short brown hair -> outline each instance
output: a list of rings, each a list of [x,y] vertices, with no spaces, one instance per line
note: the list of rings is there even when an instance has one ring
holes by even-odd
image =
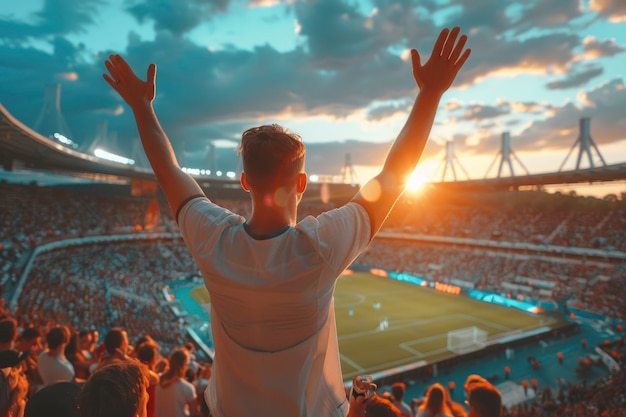
[[[468,397],[469,406],[477,411],[480,417],[501,417],[502,405],[501,394],[493,385],[487,382],[478,382],[471,386]]]
[[[391,385],[391,390],[393,395],[397,402],[398,401],[402,401],[406,391],[406,385],[402,382],[396,382]]]
[[[125,417],[133,417],[137,414],[143,396],[149,384],[147,369],[137,361],[129,361],[108,365],[95,372],[89,379],[79,395],[79,405],[81,417],[106,417],[110,416]]]
[[[255,127],[247,130],[243,133],[239,150],[242,156],[243,168],[250,182],[255,183],[272,179],[295,178],[303,169],[306,150],[300,136],[287,130],[278,124],[272,124]]]
[[[60,325],[49,330],[46,336],[46,341],[49,349],[54,349],[62,345],[70,342],[71,333],[68,327]]]

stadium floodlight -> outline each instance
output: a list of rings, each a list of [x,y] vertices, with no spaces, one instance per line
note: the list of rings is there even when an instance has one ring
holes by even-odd
[[[94,155],[100,158],[106,159],[111,161],[120,163],[128,165],[135,165],[135,160],[111,153],[100,148],[96,148],[94,151]]]
[[[78,149],[78,144],[74,142],[70,139],[63,135],[63,134],[57,132],[51,135],[61,143],[76,149],[77,147]]]
[[[196,168],[182,167],[182,171],[190,175],[194,175],[196,176],[200,175],[201,172],[200,169]]]
[[[236,173],[232,171],[228,171],[226,174],[227,177],[232,179],[236,177]]]
[[[313,174],[309,176],[309,180],[312,182],[316,182],[319,181],[319,176],[315,174]]]
[[[216,171],[216,175],[219,177],[223,176],[221,175],[223,174],[221,170],[217,170],[219,171]]]

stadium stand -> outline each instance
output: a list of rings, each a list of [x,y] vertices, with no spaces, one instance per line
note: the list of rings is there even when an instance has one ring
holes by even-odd
[[[42,334],[56,324],[67,325],[75,331],[96,330],[101,334],[114,327],[127,329],[131,342],[148,335],[158,342],[160,353],[164,356],[190,341],[185,332],[186,318],[174,316],[161,292],[166,282],[193,275],[197,270],[179,237],[163,238],[158,232],[176,232],[176,227],[168,208],[162,202],[150,216],[153,197],[132,197],[126,192],[105,187],[75,188],[0,183],[0,280],[5,301],[19,291],[16,304],[10,312],[18,321],[20,329],[30,325],[40,328]],[[493,196],[484,196],[472,201],[460,201],[449,196],[435,198],[426,194],[421,201],[406,197],[398,204],[385,228],[385,237],[377,239],[358,261],[363,264],[409,273],[436,281],[460,284],[509,295],[552,303],[559,308],[577,308],[622,322],[626,320],[626,285],[625,281],[626,217],[622,203],[533,193],[529,195],[516,194],[517,201],[494,203]],[[619,416],[626,404],[624,366],[626,351],[623,336],[602,347],[620,368],[590,385],[572,382],[545,388],[531,400],[504,408],[504,416],[527,417],[539,415]],[[250,210],[249,201],[226,200],[218,202],[245,216]],[[72,238],[84,242],[39,253],[35,249],[51,242],[61,242]],[[301,206],[301,215],[317,214],[332,207],[319,202]],[[541,253],[541,245],[581,249],[580,253]],[[109,242],[88,239],[92,237],[112,235],[132,236],[123,241]],[[503,242],[535,245],[532,250],[497,246]],[[209,358],[200,358],[199,372],[209,369]],[[495,244],[487,250],[481,243],[484,239]],[[17,286],[25,271],[23,287]]]

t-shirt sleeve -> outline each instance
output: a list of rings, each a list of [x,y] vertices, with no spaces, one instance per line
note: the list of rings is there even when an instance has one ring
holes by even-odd
[[[228,210],[213,203],[205,197],[199,197],[191,200],[184,204],[179,211],[178,218],[179,229],[184,240],[192,255],[195,257],[201,252],[203,247],[212,247],[219,235],[221,231],[230,226],[243,223],[244,219],[240,216],[233,213]]]
[[[323,258],[332,268],[338,274],[348,267],[369,244],[371,227],[369,217],[365,209],[357,203],[348,203],[342,207],[323,213],[316,218],[316,226],[315,230],[318,249]]]

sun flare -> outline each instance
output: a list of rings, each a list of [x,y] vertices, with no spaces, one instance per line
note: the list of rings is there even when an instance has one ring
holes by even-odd
[[[409,177],[407,181],[406,190],[413,193],[416,193],[422,190],[423,186],[428,182],[425,176],[418,171],[414,171]]]

